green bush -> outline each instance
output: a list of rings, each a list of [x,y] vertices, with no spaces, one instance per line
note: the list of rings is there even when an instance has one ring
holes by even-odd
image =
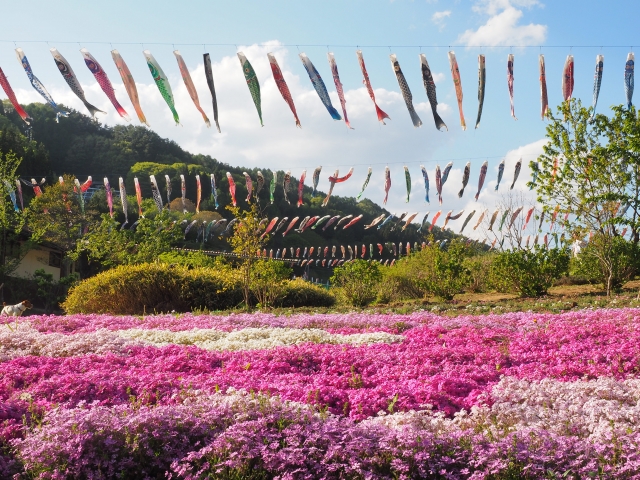
[[[596,234],[590,240],[573,262],[576,274],[583,276],[589,280],[603,285],[609,295],[612,291],[617,290],[628,280],[634,276],[638,269],[638,263],[640,255],[640,251],[637,245],[619,236],[612,236]]]
[[[221,310],[235,307],[242,302],[242,293],[237,272],[230,270],[221,272],[207,268],[189,268],[158,263],[154,264],[123,265],[99,274],[83,281],[71,289],[69,294],[62,306],[67,313],[90,313],[141,314],[145,312],[165,312],[172,311],[183,312],[195,309]]]
[[[337,287],[339,296],[348,303],[354,306],[364,306],[376,299],[379,282],[382,277],[379,264],[374,262],[370,263],[364,260],[355,260],[334,269],[334,273],[331,279],[332,285]]]
[[[411,281],[413,285],[422,296],[431,295],[439,297],[445,300],[451,300],[455,294],[462,292],[469,282],[469,272],[464,262],[468,255],[468,250],[461,241],[453,240],[446,250],[441,249],[432,239],[429,246],[401,260],[392,268],[398,270],[398,276],[403,276]]]
[[[332,307],[335,303],[335,298],[327,289],[312,284],[301,279],[295,279],[284,282],[284,287],[279,298],[274,301],[275,306],[288,308],[295,307]]]
[[[493,287],[500,292],[511,293],[517,293],[523,297],[536,297],[544,295],[552,285],[554,281],[567,273],[570,259],[568,251],[560,249],[551,249],[537,246],[532,250],[511,250],[498,253],[491,264],[490,273],[490,282]]]
[[[382,281],[380,282],[377,297],[377,302],[382,303],[386,303],[403,300],[420,298],[424,297],[424,293],[419,287],[411,276],[407,275],[402,261],[382,270]]]
[[[270,307],[278,298],[282,298],[286,286],[286,282],[290,277],[292,273],[292,269],[283,262],[275,260],[258,260],[251,265],[249,286],[251,293],[255,298],[259,306],[264,307]]]
[[[493,254],[477,254],[467,258],[464,263],[465,266],[469,272],[469,290],[473,292],[485,292],[489,287],[489,281],[491,265],[495,255]]]

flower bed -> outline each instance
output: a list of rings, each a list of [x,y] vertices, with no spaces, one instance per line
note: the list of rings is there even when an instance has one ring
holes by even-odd
[[[29,478],[122,478],[188,478],[389,478],[506,478],[603,477],[630,478],[640,474],[640,309],[576,311],[558,315],[525,313],[447,318],[421,312],[408,315],[270,315],[114,317],[90,315],[27,317],[0,327],[0,479],[23,471]]]

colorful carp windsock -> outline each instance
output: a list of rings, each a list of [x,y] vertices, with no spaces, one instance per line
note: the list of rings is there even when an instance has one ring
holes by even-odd
[[[418,232],[422,231],[428,218],[430,214],[430,212],[427,212],[424,216],[421,223],[419,229],[418,227]]]
[[[27,58],[22,49],[20,48],[16,48],[16,55],[24,70],[32,86],[46,101],[53,109],[56,113],[56,122],[58,122],[60,116],[68,117],[69,113],[60,109],[44,86],[33,73]]]
[[[439,165],[436,165],[435,173],[435,177],[436,189],[438,196],[439,204],[442,204],[442,175],[441,170]]]
[[[136,194],[137,201],[139,209],[139,216],[143,218],[142,203],[142,197],[141,188],[138,180],[137,177],[134,177],[134,183]]]
[[[442,186],[444,186],[452,169],[453,162],[449,162],[445,167],[442,173],[442,177],[441,180]]]
[[[298,117],[293,99],[283,74],[275,57],[272,53],[268,53],[267,55],[276,85],[281,95],[289,107],[295,119],[296,128],[297,127],[301,128],[301,124]]]
[[[383,202],[384,205],[386,205],[388,198],[389,191],[391,187],[391,181],[390,170],[388,166],[385,169],[384,177],[385,177],[384,187],[385,195]]]
[[[109,181],[107,177],[104,177],[104,182],[106,198],[110,216],[113,218],[113,194]]]
[[[283,180],[283,191],[284,197],[287,203],[290,204],[290,201],[288,197],[288,193],[291,179],[291,171],[286,171]]]
[[[286,229],[283,233],[282,235],[283,237],[293,228],[295,224],[299,219],[299,217],[294,217],[291,221]],[[293,252],[292,255],[293,257]]]
[[[479,226],[484,218],[487,211],[483,211],[479,217],[477,222],[473,228],[473,230],[476,230]]]
[[[218,112],[217,99],[216,95],[211,63],[209,53],[204,53],[203,58],[205,74],[206,79],[209,90],[212,97],[213,110],[214,114],[214,120],[217,129],[220,134],[221,131],[218,119]]]
[[[437,221],[440,216],[441,216],[442,212],[440,209],[434,216],[432,220],[431,224],[429,228],[429,232],[431,232]]]
[[[165,175],[164,177],[164,181],[167,187],[167,205],[171,204],[171,178],[169,178],[169,175]]]
[[[6,180],[3,181],[9,195],[14,208],[14,211],[19,211],[18,205],[17,204],[15,192],[11,184]]]
[[[331,217],[327,223],[325,225],[322,230],[325,231],[337,220],[340,218],[340,215],[336,215],[336,216]]]
[[[270,192],[270,203],[273,204],[274,202],[274,197],[277,181],[277,171],[274,171],[272,177],[269,190]]]
[[[159,186],[154,175],[150,175],[150,181],[152,193],[153,198],[155,202],[159,212],[162,212],[163,206],[162,197],[160,191]]]
[[[274,217],[269,223],[260,238],[262,239],[265,236],[272,230],[278,221],[279,218],[278,217]]]
[[[251,199],[253,191],[253,182],[250,176],[247,172],[243,172],[243,174],[245,178],[245,183],[247,191],[247,195],[246,202],[249,203],[251,202]]]
[[[499,209],[496,209],[491,218],[489,224],[488,230],[492,232],[492,228],[496,220],[499,213]]]
[[[125,222],[123,224],[121,228],[128,224],[128,203],[126,193],[125,185],[124,181],[122,177],[119,177],[119,184],[121,204],[125,218]]]
[[[408,84],[402,71],[396,56],[395,54],[391,54],[390,57],[391,63],[402,95],[411,118],[413,124],[416,128],[421,126],[422,122],[415,110],[412,100],[412,95]]]
[[[546,77],[545,60],[544,55],[540,54],[539,57],[539,75],[541,95],[541,119],[545,120],[544,119],[549,112],[548,97],[546,81]]]
[[[513,212],[509,226],[510,229],[512,227],[515,221],[523,209],[523,207],[518,207],[514,213]]]
[[[288,219],[288,217],[284,217],[278,222],[274,230],[273,231],[274,234],[278,232],[285,224]]]
[[[314,226],[310,228],[315,229],[318,227],[323,223],[330,218],[331,218],[331,215],[325,215],[316,221]]]
[[[317,186],[319,182],[322,166],[319,166],[314,170],[312,178],[313,186],[312,197],[316,197],[315,196],[317,190]]]
[[[535,207],[531,207],[527,213],[526,217],[522,230],[524,231],[526,228],[530,220],[535,209]]]
[[[535,161],[532,166],[532,179],[529,186],[529,189],[532,190],[536,185],[538,175],[539,167],[539,162]]]
[[[211,124],[206,114],[200,105],[198,94],[192,79],[189,71],[183,58],[178,50],[174,50],[173,52],[177,60],[180,72],[187,91],[193,102],[197,110],[200,112],[207,127],[210,128]]]
[[[481,167],[480,172],[478,183],[478,188],[477,192],[475,196],[475,200],[477,201],[483,186],[488,168],[488,161],[484,161]]]
[[[71,66],[67,60],[60,54],[56,48],[51,48],[50,51],[58,68],[61,74],[72,91],[82,102],[89,111],[92,117],[94,117],[96,112],[107,113],[92,105],[86,100],[84,91]]]
[[[351,220],[350,222],[343,227],[343,230],[345,230],[361,220],[363,216],[361,213],[360,215],[359,215]]]
[[[486,61],[484,55],[480,54],[478,57],[478,103],[479,101],[477,118],[475,127],[476,129],[479,127],[481,118],[483,105],[484,101],[486,81]]]
[[[625,66],[624,78],[625,90],[626,99],[628,108],[631,109],[632,105],[632,100],[634,88],[634,53],[628,53],[628,54]]]
[[[79,203],[81,208],[81,211],[84,215],[85,208],[84,197],[84,193],[81,189],[80,181],[76,178],[74,181],[75,186],[74,191],[76,191],[78,194]]]
[[[401,231],[404,231],[408,227],[418,214],[418,212],[414,212],[416,213],[411,214],[405,219],[405,223]]]
[[[367,176],[363,184],[361,191],[355,199],[359,201],[369,183],[372,173],[372,168],[370,167],[369,166]]]
[[[453,81],[454,83],[459,110],[460,120],[462,130],[466,130],[466,123],[464,118],[463,107],[463,96],[461,80],[458,64],[454,52],[450,51],[448,55]]]
[[[363,76],[363,82],[366,87],[370,97],[374,104],[378,120],[384,124],[384,118],[391,119],[384,111],[382,111],[376,103],[375,94],[371,85],[361,50],[357,50],[356,53],[358,60]]]
[[[251,64],[243,53],[244,52],[237,52],[238,57],[245,77],[246,82],[256,108],[260,120],[261,126],[264,126],[262,118],[260,86],[256,73]]]
[[[27,113],[20,105],[16,97],[14,92],[1,68],[0,69],[0,85],[9,99],[16,112],[23,120],[29,126],[32,119],[31,119]]]
[[[336,229],[345,223],[352,218],[353,218],[353,215],[351,214],[341,218],[337,223],[334,228],[334,230],[338,230]]]
[[[425,55],[420,53],[419,57],[420,59],[423,83],[433,114],[435,124],[437,129],[440,130],[444,127],[447,131],[449,129],[437,112],[437,104],[438,106],[435,82]]]
[[[429,188],[430,190],[429,179],[428,174],[425,167],[422,165],[420,166],[423,177],[425,188],[425,201],[430,204],[429,195]]]
[[[236,186],[234,181],[230,172],[226,172],[227,180],[228,178],[229,188],[229,192],[231,197],[232,203],[234,207],[237,206],[236,195],[235,197],[236,191]]]
[[[196,213],[200,213],[200,206],[202,195],[202,189],[200,175],[198,174],[199,175],[195,175],[196,183]]]
[[[514,105],[514,88],[513,90],[514,82],[514,55],[509,53],[507,63],[507,73],[508,89],[510,101],[511,112],[511,116],[516,120]]]
[[[562,83],[562,97],[564,101],[569,101],[572,96],[574,85],[574,59],[572,55],[568,55],[565,62],[563,70]]]
[[[503,159],[499,165],[498,168],[498,172],[497,183],[495,187],[495,191],[497,191],[499,187],[501,180],[502,179],[505,167],[505,160]]]
[[[406,203],[408,203],[410,199],[411,187],[411,179],[409,170],[407,166],[404,166],[405,177],[407,194],[406,199]]]
[[[181,183],[181,197],[183,209],[183,213],[187,213],[186,202],[186,182],[185,178],[183,174],[180,175]]]
[[[351,129],[350,123],[347,116],[346,105],[346,101],[344,95],[343,86],[340,80],[336,61],[333,53],[329,52],[327,55],[335,86],[340,101],[344,119],[346,126]]]
[[[514,174],[514,178],[512,184],[510,188],[511,190],[513,189],[518,178],[521,170],[522,162],[522,158],[520,158],[516,164]]]
[[[323,104],[330,114],[333,119],[338,121],[342,119],[338,111],[333,106],[325,85],[317,70],[305,53],[300,53],[299,56],[320,99]]]
[[[469,222],[474,215],[476,211],[474,209],[466,218],[463,223],[463,224],[459,233],[462,234],[462,233]]]
[[[328,192],[325,198],[322,203],[323,207],[327,205],[331,196],[336,182],[334,180],[333,183],[330,179],[330,187]],[[329,179],[333,178],[337,178],[339,174],[339,170],[335,170],[333,177],[329,177]]]
[[[126,111],[120,104],[116,98],[114,89],[106,73],[96,59],[91,55],[87,49],[83,48],[80,51],[87,67],[92,73],[99,85],[118,113],[123,118],[128,121],[131,121]]]
[[[214,201],[216,210],[219,207],[218,200],[217,188],[216,185],[215,176],[212,172],[212,174],[210,174],[211,186],[211,194],[212,198]]]
[[[594,79],[593,96],[593,106],[592,104],[593,112],[594,116],[598,100],[602,79],[603,71],[603,67],[604,55],[597,55],[596,60]]]
[[[256,183],[257,183],[255,194],[256,199],[259,203],[259,194],[260,192],[264,186],[265,182],[265,180],[264,176],[261,171],[257,171],[257,179]]]
[[[458,193],[458,198],[462,198],[465,189],[470,177],[470,170],[471,166],[470,162],[467,162],[464,169],[463,173],[462,184],[462,188]]]
[[[306,177],[306,170],[304,170],[301,175],[300,177],[298,189],[298,199],[297,206],[299,207],[304,204],[303,203],[303,194],[304,184]]]
[[[384,214],[382,214],[374,219],[369,225],[365,225],[364,229],[368,229],[372,228],[377,225],[385,218],[386,214],[382,213]]]
[[[499,225],[499,231],[502,231],[502,228],[507,217],[510,211],[508,208],[503,214]]]
[[[152,77],[157,87],[172,113],[173,119],[178,126],[180,123],[179,117],[175,107],[175,105],[171,87],[167,77],[158,63],[149,50],[144,50],[143,54],[145,58]]]
[[[127,65],[117,50],[111,50],[112,57],[120,75],[128,95],[140,122],[148,126],[146,118],[141,108],[137,88],[134,80]]]

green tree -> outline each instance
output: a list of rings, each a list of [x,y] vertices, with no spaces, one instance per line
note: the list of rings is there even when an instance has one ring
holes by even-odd
[[[87,255],[88,261],[98,263],[102,269],[113,267],[117,265],[146,263],[156,261],[161,254],[171,251],[172,247],[183,239],[183,233],[174,220],[173,215],[166,210],[152,217],[141,217],[138,224],[134,230],[120,228],[120,224],[109,216],[109,214],[104,214],[100,222],[90,226],[87,234],[77,242],[76,248],[70,256],[74,259],[78,259],[83,253]]]
[[[250,308],[251,295],[252,269],[256,260],[256,254],[268,240],[268,235],[263,238],[261,236],[264,227],[260,225],[261,217],[262,216],[258,205],[254,202],[248,210],[241,210],[239,207],[230,205],[226,207],[232,214],[236,220],[233,233],[229,239],[229,242],[234,252],[238,257],[241,273],[244,302],[246,308]]]
[[[34,198],[26,209],[27,225],[34,241],[46,241],[55,245],[64,252],[65,256],[75,248],[77,242],[82,236],[85,230],[96,218],[96,213],[83,207],[80,198],[80,193],[74,183],[76,177],[65,175],[62,183],[56,182],[44,188],[42,195]]]

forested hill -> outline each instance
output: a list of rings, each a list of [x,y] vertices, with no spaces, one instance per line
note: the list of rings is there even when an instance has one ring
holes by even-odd
[[[210,173],[215,174],[218,193],[219,213],[228,218],[231,214],[223,207],[231,203],[226,172],[231,172],[237,188],[236,197],[240,207],[246,207],[247,192],[243,172],[249,173],[255,183],[258,169],[228,166],[207,155],[195,154],[183,150],[177,143],[163,138],[145,127],[132,125],[108,127],[73,109],[65,108],[71,115],[56,122],[55,113],[47,104],[35,103],[23,106],[33,120],[29,130],[8,101],[4,101],[0,114],[0,152],[13,151],[24,159],[18,172],[23,178],[46,178],[48,182],[56,182],[58,176],[64,174],[76,175],[81,182],[90,174],[96,183],[101,183],[104,176],[108,177],[113,188],[117,189],[117,179],[121,176],[126,179],[127,193],[134,194],[133,177],[139,178],[144,198],[152,198],[148,175],[155,174],[165,199],[165,174],[171,178],[173,198],[180,197],[180,174],[184,174],[187,181],[187,198],[196,202],[196,173],[202,177],[202,197],[201,210],[215,210],[211,196]],[[278,172],[279,180],[273,205],[269,203],[268,185],[273,175],[270,170],[262,169],[266,183],[260,194],[260,203],[267,217],[296,217],[334,215],[363,215],[362,221],[347,230],[330,230],[324,233],[311,229],[293,239],[272,240],[273,247],[288,246],[290,241],[302,246],[341,242],[346,243],[362,242],[373,243],[388,241],[421,242],[426,236],[419,232],[416,225],[402,232],[391,223],[382,230],[363,230],[365,225],[386,211],[369,200],[357,201],[352,197],[332,197],[328,207],[320,207],[324,195],[322,191],[312,199],[310,186],[304,188],[304,206],[296,207],[298,178],[292,178],[289,196],[291,204],[286,202],[281,184],[284,172]],[[454,237],[452,232],[442,232],[435,227],[436,238]],[[322,239],[319,235],[332,237]]]

